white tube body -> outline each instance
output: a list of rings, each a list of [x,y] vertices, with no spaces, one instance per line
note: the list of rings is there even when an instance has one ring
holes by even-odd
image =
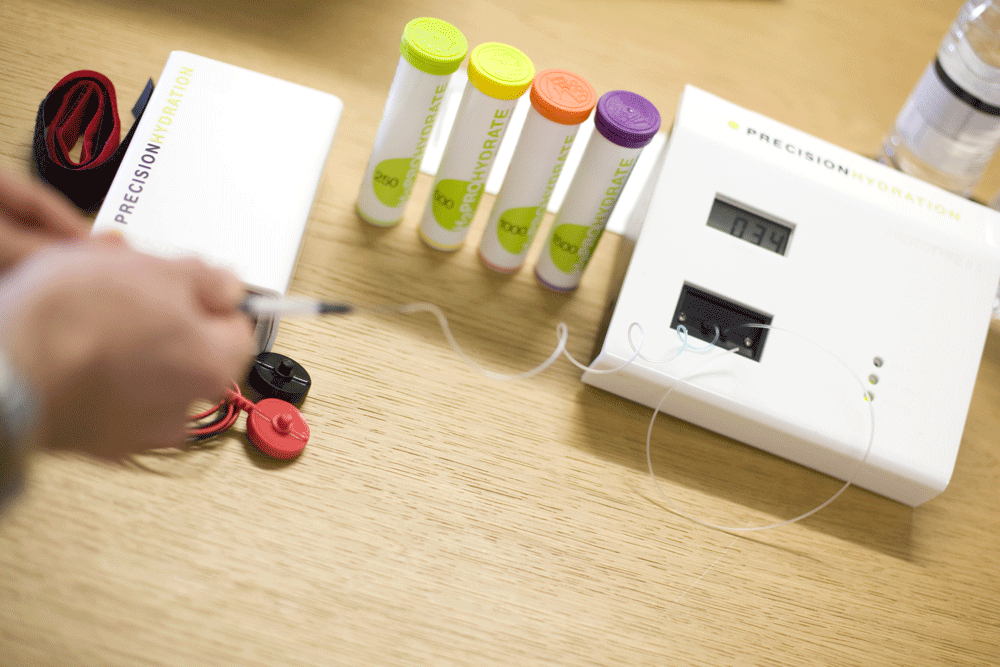
[[[451,75],[430,74],[417,69],[400,56],[373,148],[359,192],[356,208],[363,219],[378,226],[396,225],[402,218],[422,161],[426,146],[439,113]]]
[[[479,248],[480,259],[490,268],[505,273],[513,272],[521,267],[544,216],[548,202],[555,187],[580,126],[561,124],[544,117],[532,106],[528,113],[508,170],[486,226]]]
[[[463,244],[483,193],[491,169],[517,100],[499,100],[486,95],[470,83],[464,93],[433,184],[431,197],[427,203],[420,225],[420,237],[432,247],[442,250],[456,250]]]
[[[535,268],[536,277],[546,286],[557,291],[573,290],[579,285],[582,275],[642,149],[621,147],[609,141],[598,131],[593,131],[561,207],[556,216]]]

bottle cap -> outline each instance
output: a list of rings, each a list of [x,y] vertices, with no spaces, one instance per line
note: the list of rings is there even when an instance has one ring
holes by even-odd
[[[661,121],[659,113],[652,103],[638,94],[622,90],[606,92],[598,101],[595,117],[596,129],[609,141],[619,146],[630,148],[640,148],[646,146],[653,138],[659,130]]]
[[[551,121],[567,125],[576,125],[584,122],[588,117],[595,104],[596,94],[592,86],[583,78],[566,70],[550,69],[539,73],[534,79],[530,92],[530,101],[539,114]]]
[[[483,93],[496,99],[509,100],[519,98],[531,84],[535,71],[531,60],[520,49],[497,42],[488,42],[479,45],[473,49],[470,55],[468,69],[468,76],[470,83]]]
[[[437,75],[448,75],[456,71],[466,56],[468,45],[466,38],[456,27],[445,21],[433,18],[423,17],[410,20],[404,29],[399,51],[404,59],[420,71]]]
[[[277,459],[290,459],[298,456],[307,444],[310,434],[308,426],[300,412],[291,404],[276,398],[269,398],[256,403],[248,415],[246,424],[247,434],[252,443],[267,456]]]

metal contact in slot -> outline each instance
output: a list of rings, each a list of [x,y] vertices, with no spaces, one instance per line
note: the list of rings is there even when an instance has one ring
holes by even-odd
[[[767,335],[767,328],[752,326],[740,326],[748,324],[771,325],[771,316],[685,283],[676,307],[671,327],[676,328],[683,323],[691,336],[720,346],[725,349],[739,348],[737,353],[755,361],[760,361]]]

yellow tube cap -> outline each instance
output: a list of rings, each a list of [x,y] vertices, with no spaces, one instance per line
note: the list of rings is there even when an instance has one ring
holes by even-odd
[[[465,57],[468,50],[468,43],[462,32],[448,22],[436,18],[423,17],[412,20],[405,26],[400,46],[400,53],[404,59],[417,69],[430,74],[441,75],[448,75],[456,71]]]
[[[470,83],[483,93],[496,99],[508,100],[520,97],[532,83],[535,71],[532,61],[520,49],[497,42],[488,42],[479,45],[471,51],[468,68],[468,76]]]

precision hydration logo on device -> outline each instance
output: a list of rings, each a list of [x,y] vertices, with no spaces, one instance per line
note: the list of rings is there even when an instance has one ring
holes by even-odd
[[[181,67],[173,82],[158,85],[170,85],[170,90],[165,105],[160,111],[161,115],[156,121],[152,135],[135,165],[133,173],[114,220],[121,224],[128,224],[128,215],[132,215],[140,200],[140,196],[153,172],[153,168],[164,141],[169,135],[170,128],[181,106],[182,101],[195,70],[188,67]],[[153,109],[146,108],[144,115],[156,113]],[[123,165],[122,169],[128,169]]]
[[[822,155],[817,151],[806,150],[775,135],[759,131],[755,127],[746,126],[743,136],[759,144],[763,143],[790,155],[823,167],[829,171],[857,181],[857,184],[868,186],[900,200],[950,218],[956,221],[960,219],[959,213],[925,196],[919,195],[877,178],[865,174]],[[731,120],[726,125],[733,130],[740,130],[741,126],[738,122]]]

